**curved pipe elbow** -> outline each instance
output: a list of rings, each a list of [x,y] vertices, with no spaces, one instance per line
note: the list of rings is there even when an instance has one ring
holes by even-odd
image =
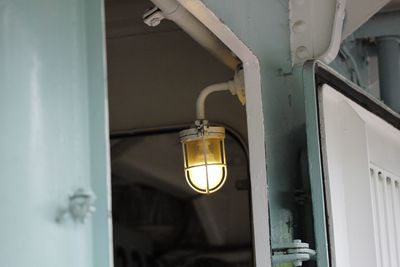
[[[215,84],[208,86],[201,91],[197,99],[196,106],[196,116],[197,120],[201,120],[205,119],[205,103],[206,99],[211,93],[219,91],[223,91],[230,90],[230,81],[227,82],[224,82]]]
[[[346,0],[338,0],[336,6],[336,10],[333,25],[331,39],[327,50],[318,58],[322,61],[327,64],[331,63],[336,57],[339,51],[342,39],[342,31],[345,15]]]

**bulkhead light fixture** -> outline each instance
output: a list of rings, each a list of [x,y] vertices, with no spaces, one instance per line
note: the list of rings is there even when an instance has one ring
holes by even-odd
[[[184,167],[186,179],[192,189],[200,193],[207,194],[215,192],[223,186],[227,176],[227,172],[225,152],[224,142],[225,134],[225,129],[222,127],[217,127],[209,126],[207,121],[202,121],[198,120],[196,123],[196,127],[181,131],[180,134],[180,138],[182,143],[184,159]]]
[[[183,147],[184,169],[186,179],[191,188],[197,192],[204,194],[209,194],[215,192],[221,188],[225,182],[227,177],[227,168],[224,143],[225,135],[225,128],[216,126],[210,126],[205,118],[205,101],[208,95],[213,92],[229,90],[233,95],[237,95],[242,104],[245,103],[243,71],[239,70],[235,75],[234,79],[227,82],[220,83],[211,85],[202,90],[197,99],[196,109],[197,113],[197,119],[194,127],[184,130],[180,132],[180,139]]]

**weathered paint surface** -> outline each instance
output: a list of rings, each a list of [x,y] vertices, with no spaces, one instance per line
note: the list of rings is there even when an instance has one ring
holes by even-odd
[[[107,166],[107,140],[103,36],[102,27],[102,0],[47,1],[43,0],[28,1],[4,0],[0,2],[0,122],[3,127],[0,142],[0,209],[1,213],[0,230],[0,258],[2,266],[20,267],[24,266],[67,267],[109,266],[108,205],[106,184],[108,179]],[[92,189],[97,194],[97,209],[92,220],[82,225],[68,221],[60,225],[55,222],[57,211],[67,205],[68,194],[78,188]]]

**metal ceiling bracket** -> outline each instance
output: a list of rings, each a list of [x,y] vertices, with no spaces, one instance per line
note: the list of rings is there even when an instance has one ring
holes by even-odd
[[[290,243],[283,244],[273,247],[272,251],[273,251],[272,261],[274,265],[278,264],[287,263],[291,263],[295,266],[302,266],[302,263],[309,260],[316,255],[315,250],[309,248],[309,243],[304,243],[300,240],[297,239]]]
[[[156,6],[154,6],[154,7],[148,10],[144,13],[143,18],[144,23],[151,27],[155,27],[159,25],[163,19],[165,19],[164,13]]]

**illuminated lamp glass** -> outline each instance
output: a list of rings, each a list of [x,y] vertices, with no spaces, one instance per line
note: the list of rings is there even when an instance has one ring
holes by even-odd
[[[216,127],[204,125],[202,123],[201,127],[187,129],[180,132],[180,137],[183,149],[184,163],[184,169],[187,182],[194,191],[204,194],[209,194],[215,192],[221,188],[225,182],[227,175],[227,170],[224,145],[225,131],[224,127]]]

